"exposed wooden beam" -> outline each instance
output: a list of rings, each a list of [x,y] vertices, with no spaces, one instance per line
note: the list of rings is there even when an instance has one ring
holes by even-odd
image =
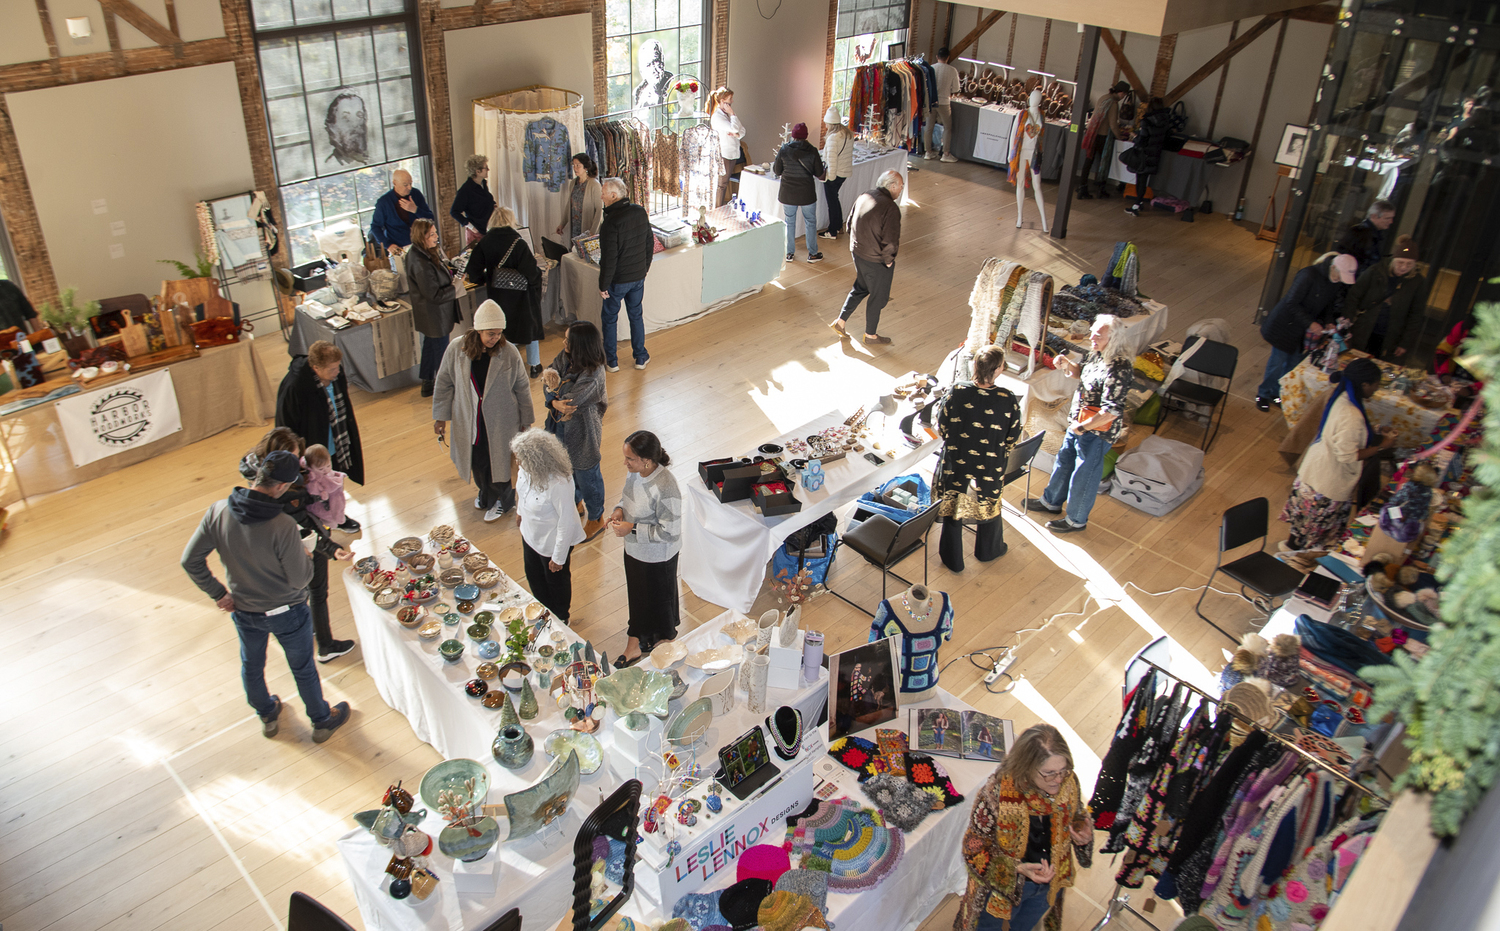
[[[1279,17],[1280,27],[1268,71],[1259,110],[1250,143],[1250,149],[1245,161],[1245,166],[1241,171],[1241,183],[1237,196],[1236,204],[1244,199],[1259,145],[1265,116],[1274,84],[1289,20],[1285,16]]]
[[[1286,14],[1273,14],[1263,18],[1242,35],[1234,39],[1221,51],[1185,79],[1165,96],[1165,100],[1168,106],[1172,106],[1200,82],[1207,78],[1262,34],[1286,18]]]
[[[180,40],[181,35],[175,7],[175,0],[164,0],[165,8],[168,22],[167,27],[172,34]]]
[[[430,153],[436,187],[434,203],[451,204],[456,194],[454,147],[444,31],[434,25],[440,17],[441,9],[440,0],[420,0],[418,16],[426,108],[429,126]],[[437,210],[442,238],[446,243],[460,244],[465,240],[458,225],[445,210]],[[480,8],[477,3],[473,8],[457,8],[466,13],[480,14]]]
[[[0,66],[0,93],[12,93],[157,72],[177,68],[233,61],[235,53],[234,44],[226,37],[183,42],[181,57],[174,55],[174,50],[159,46],[124,50],[119,53],[105,52],[63,57],[58,60],[45,60]]]
[[[36,5],[43,34],[49,50],[49,57],[55,60],[60,57],[60,52],[46,0],[36,0]]]
[[[423,20],[424,29],[430,24],[443,32],[451,30],[529,20],[548,17],[590,13],[596,0],[552,0],[544,5],[535,2],[479,3],[453,7],[439,7]]]
[[[1215,139],[1215,128],[1227,79],[1228,67],[1227,61],[1220,71],[1220,77],[1214,103],[1208,125],[1207,135],[1209,139]],[[1231,43],[1236,39],[1240,22],[1236,19],[1231,26],[1229,39]]]
[[[962,55],[970,44],[977,42],[978,38],[1003,17],[1006,12],[997,10],[990,13],[979,21],[975,28],[957,42],[954,46],[950,47],[950,61]]]
[[[1137,97],[1145,96],[1148,89],[1147,85],[1143,82],[1128,61],[1121,46],[1107,29],[1101,29],[1100,38],[1121,69],[1125,78],[1134,89]]]
[[[1288,11],[1288,16],[1294,20],[1330,25],[1336,25],[1338,18],[1339,6],[1330,4],[1317,4]]]
[[[21,156],[6,98],[0,94],[0,213],[4,214],[20,277],[30,301],[34,304],[57,299],[58,287]]]
[[[1166,90],[1175,53],[1175,47],[1177,43],[1177,33],[1160,36],[1153,72],[1151,91],[1152,96],[1163,96]]]
[[[118,29],[115,16],[108,9],[104,9],[102,15],[112,56],[117,66],[123,67],[123,48],[119,38]]]
[[[172,47],[181,46],[181,39],[129,0],[98,0],[106,14],[117,16],[136,29],[158,45]]]

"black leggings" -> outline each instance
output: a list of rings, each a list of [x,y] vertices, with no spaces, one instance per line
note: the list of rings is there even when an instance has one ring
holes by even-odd
[[[495,481],[490,456],[488,437],[481,428],[478,442],[472,447],[471,460],[472,478],[479,492],[479,499],[483,508],[487,509],[498,502],[504,503],[508,511],[515,503],[515,496],[509,478],[508,462],[504,481]]]
[[[312,616],[316,644],[320,653],[330,649],[334,639],[332,634],[328,602],[329,579],[328,558],[314,553],[312,557],[314,568],[313,577],[309,585],[309,604]]]
[[[679,594],[677,577],[678,553],[663,562],[648,562],[636,559],[627,553],[623,556],[627,587],[627,597],[629,610],[627,634],[637,639],[643,653],[648,652],[660,641],[672,639],[676,636],[679,622]]]

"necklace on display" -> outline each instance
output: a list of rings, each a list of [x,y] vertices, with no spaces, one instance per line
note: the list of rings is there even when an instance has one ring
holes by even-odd
[[[910,590],[902,593],[902,600],[904,608],[912,620],[927,620],[930,616],[932,608],[932,600],[929,596],[928,600],[918,602],[923,606],[923,610],[920,615],[914,610],[910,598]]]

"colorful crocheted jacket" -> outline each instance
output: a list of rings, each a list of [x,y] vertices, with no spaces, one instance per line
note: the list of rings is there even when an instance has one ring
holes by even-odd
[[[1042,927],[1047,931],[1058,931],[1062,925],[1062,890],[1075,884],[1075,868],[1070,826],[1075,817],[1087,817],[1076,776],[1070,774],[1055,797],[1036,790],[1021,793],[1012,780],[997,769],[975,798],[968,828],[962,841],[962,855],[970,875],[954,925],[955,931],[974,931],[982,911],[1007,920],[1022,891],[1023,876],[1016,869],[1026,849],[1031,815],[1051,815],[1053,876],[1048,895],[1051,908]]]

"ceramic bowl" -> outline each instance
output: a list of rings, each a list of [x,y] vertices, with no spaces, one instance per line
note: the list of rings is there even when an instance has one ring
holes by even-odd
[[[471,614],[475,610],[476,604],[474,601],[464,600],[458,602],[456,606],[459,613],[462,614]]]
[[[397,610],[397,620],[404,627],[410,629],[415,628],[422,624],[425,616],[421,607],[414,605],[405,605]]]
[[[523,617],[522,611],[518,608],[513,606],[505,608],[500,614],[499,621],[502,625],[508,625],[511,621],[519,619]]]
[[[743,644],[757,636],[759,628],[758,621],[745,617],[722,626],[719,632],[737,644]]]
[[[499,667],[492,662],[481,662],[476,668],[476,674],[480,679],[489,680],[496,679],[499,675]]]
[[[657,671],[664,671],[682,660],[687,654],[686,647],[675,641],[660,642],[650,653],[650,663]]]
[[[566,756],[569,751],[577,752],[581,774],[587,775],[596,772],[603,763],[603,749],[594,735],[568,728],[563,728],[554,731],[543,740],[542,747],[545,753],[552,758]]]
[[[490,626],[494,625],[496,621],[494,612],[486,610],[482,610],[475,613],[473,618],[474,623]]]
[[[535,601],[531,601],[524,607],[524,615],[528,621],[536,621],[546,609],[540,602]]]
[[[467,795],[472,803],[483,803],[489,793],[490,777],[484,766],[475,760],[459,758],[438,763],[423,776],[419,788],[419,794],[425,805],[435,812],[438,808],[438,795],[439,791],[458,792]],[[471,779],[473,784],[472,791],[468,787]]]
[[[478,644],[476,651],[481,658],[488,660],[496,659],[500,655],[501,649],[500,644],[496,641],[492,639],[487,639]]]
[[[520,690],[524,681],[524,677],[532,671],[531,666],[524,662],[511,662],[500,667],[499,672],[501,681],[507,690],[514,692]]]
[[[731,646],[711,649],[688,655],[685,662],[690,666],[708,671],[716,671],[726,669],[741,662],[744,657],[744,649],[739,646]]]
[[[465,685],[464,689],[467,695],[475,698],[479,698],[485,695],[489,690],[488,684],[482,679],[477,678],[469,680]]]
[[[537,654],[543,658],[550,659],[556,651],[552,645],[543,643],[536,648]]]
[[[454,589],[454,597],[459,601],[476,602],[480,595],[480,590],[477,585],[469,584],[458,584]],[[462,574],[461,568],[458,573]]]
[[[482,568],[473,572],[474,584],[481,589],[487,590],[495,588],[500,582],[503,576],[499,569],[492,568]]]
[[[496,709],[503,705],[508,695],[506,691],[502,689],[493,689],[483,696],[482,703],[487,708]]]
[[[412,572],[419,574],[424,574],[431,570],[435,562],[435,558],[429,554],[419,552],[406,558],[405,562]]]
[[[378,592],[374,596],[374,602],[379,608],[389,609],[395,607],[401,600],[401,594],[396,588],[385,588]]]
[[[439,647],[439,651],[445,662],[452,664],[459,662],[461,660],[464,650],[464,645],[461,641],[454,639],[447,639],[442,642]]]
[[[436,620],[428,620],[417,629],[418,636],[424,640],[434,640],[441,636],[443,632],[443,626],[441,622]]]
[[[475,551],[470,553],[463,558],[462,564],[464,569],[472,573],[482,570],[487,568],[489,564],[488,557],[483,553]]]
[[[462,616],[456,612],[451,611],[442,615],[443,624],[450,627],[455,627],[461,625],[463,620]]]
[[[489,625],[479,624],[476,623],[469,626],[466,632],[469,638],[477,644],[489,639],[490,629]]]
[[[393,555],[404,561],[411,556],[421,553],[423,548],[422,540],[417,537],[405,537],[399,539],[392,544],[390,550]]]
[[[455,566],[455,567],[444,569],[439,573],[439,580],[444,587],[449,588],[464,585],[466,579],[466,575],[463,569]],[[464,600],[474,600],[472,599],[461,599]],[[463,598],[456,595],[455,597]]]
[[[452,612],[453,608],[448,603],[438,603],[431,606],[430,610],[435,614],[441,616]]]

